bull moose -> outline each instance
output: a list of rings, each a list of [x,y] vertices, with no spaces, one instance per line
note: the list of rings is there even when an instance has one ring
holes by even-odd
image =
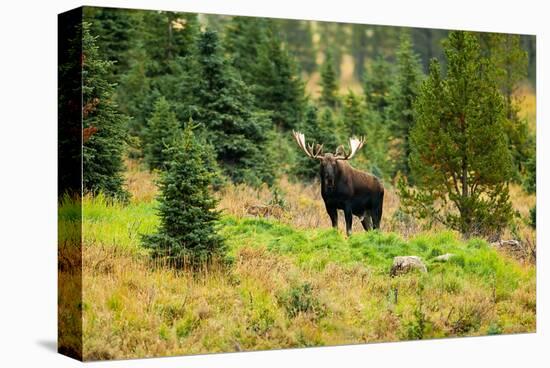
[[[335,153],[323,153],[323,146],[318,144],[314,149],[313,145],[306,145],[304,134],[293,131],[293,135],[298,145],[309,158],[320,160],[321,193],[327,212],[330,217],[333,228],[338,228],[338,209],[344,210],[346,233],[350,237],[352,228],[352,215],[359,217],[363,226],[366,231],[370,230],[372,224],[373,229],[379,229],[382,215],[384,191],[381,181],[375,176],[353,168],[348,162],[365,143],[364,138],[349,138],[350,151],[346,154],[343,146],[338,147]]]

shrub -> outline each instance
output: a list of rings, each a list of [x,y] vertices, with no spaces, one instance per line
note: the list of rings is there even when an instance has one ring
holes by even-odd
[[[426,317],[422,309],[421,304],[415,308],[414,313],[414,319],[406,323],[406,340],[419,340],[423,339],[425,333],[424,333],[426,326]]]
[[[188,315],[187,317],[180,320],[176,323],[176,335],[179,339],[183,339],[187,337],[198,325],[199,321],[196,317]]]
[[[265,307],[261,307],[255,310],[251,318],[249,325],[250,330],[257,334],[261,335],[267,333],[275,324],[275,320],[273,315],[270,310]]]
[[[453,335],[464,335],[472,331],[478,330],[481,324],[484,313],[483,309],[475,305],[466,305],[458,308],[457,312],[451,322],[451,331]]]
[[[413,314],[413,319],[405,324],[405,335],[406,339],[411,340],[419,340],[423,339],[426,334],[428,327],[430,323],[424,311],[424,301],[423,294],[424,288],[424,284],[422,281],[418,284],[417,293],[417,300]]]
[[[322,318],[326,313],[326,308],[316,297],[313,293],[313,286],[307,282],[293,287],[279,297],[279,301],[285,309],[289,318],[294,318],[303,313],[307,313],[312,315],[314,319]]]
[[[492,322],[489,326],[487,330],[487,334],[490,335],[498,335],[503,333],[502,328],[498,322]]]

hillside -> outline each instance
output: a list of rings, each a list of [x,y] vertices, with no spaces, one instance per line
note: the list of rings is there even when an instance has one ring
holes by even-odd
[[[405,239],[399,234],[388,231],[366,233],[357,229],[349,240],[323,222],[315,227],[307,223],[291,224],[292,210],[263,218],[225,208],[220,230],[227,239],[234,266],[225,269],[215,265],[194,273],[188,270],[178,272],[158,264],[152,264],[140,244],[140,235],[153,232],[158,224],[153,193],[144,191],[151,176],[134,164],[129,172],[130,190],[138,181],[141,192],[133,192],[134,201],[128,205],[110,204],[101,196],[84,198],[83,288],[84,292],[84,355],[86,359],[128,358],[138,355],[149,356],[312,346],[524,332],[534,332],[536,327],[535,268],[531,264],[520,262],[500,253],[481,239],[461,240],[457,234],[447,231],[416,232]],[[391,278],[389,272],[393,257],[398,255],[418,255],[427,263],[428,274],[413,273]],[[232,202],[228,198],[238,189],[242,203],[260,198],[252,189],[230,187],[223,194],[220,206]],[[316,189],[287,183],[307,198]],[[71,208],[67,203],[60,212],[61,220],[71,221]],[[456,256],[446,263],[435,262],[434,257],[451,252]],[[293,209],[295,197],[287,196],[287,206]],[[310,197],[311,205],[319,201]],[[317,217],[325,218],[319,211]]]
[[[60,44],[59,87],[59,243],[59,351],[84,360],[97,360],[530,332],[536,329],[536,98],[534,93],[535,37],[510,34],[207,15],[179,12],[86,7],[81,13],[82,24],[67,24],[67,30],[79,34]],[[417,270],[396,271],[397,262],[416,262]],[[82,120],[82,141],[71,123]],[[373,232],[363,231],[372,218]],[[64,171],[79,164],[83,171]]]

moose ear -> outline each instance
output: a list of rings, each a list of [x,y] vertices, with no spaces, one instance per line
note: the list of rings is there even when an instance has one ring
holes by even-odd
[[[345,149],[344,151],[344,147],[343,145],[339,145],[336,150],[335,155],[338,156],[346,156]]]

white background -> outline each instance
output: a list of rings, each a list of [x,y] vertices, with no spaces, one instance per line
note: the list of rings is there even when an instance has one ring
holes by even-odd
[[[8,1],[2,1],[0,16],[0,214],[0,366],[74,367],[81,363],[55,353],[56,338],[56,91],[57,13],[82,5],[79,1]],[[357,1],[340,0],[327,2],[298,0],[261,1],[257,0],[175,0],[143,1],[90,1],[85,5],[106,5],[124,7],[164,9],[223,14],[250,15],[453,29],[465,29],[537,34],[537,65],[538,221],[538,314],[537,333],[524,335],[450,339],[425,342],[407,342],[306,349],[123,361],[89,364],[94,366],[125,367],[177,367],[186,366],[209,367],[310,367],[359,366],[384,367],[403,366],[442,367],[486,366],[509,367],[550,367],[549,347],[548,278],[547,226],[548,206],[548,176],[546,172],[550,141],[544,122],[548,118],[549,72],[550,65],[548,51],[549,27],[545,25],[549,13],[543,0],[487,1],[478,0],[430,1],[409,0]]]

